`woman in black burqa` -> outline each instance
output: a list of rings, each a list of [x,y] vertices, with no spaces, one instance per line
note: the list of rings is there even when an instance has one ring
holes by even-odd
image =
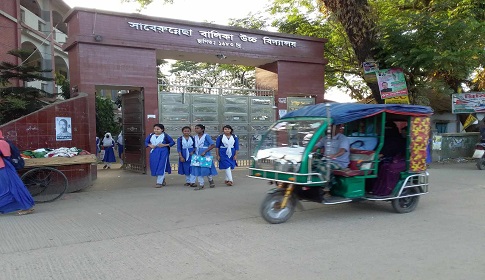
[[[373,195],[382,196],[390,195],[395,186],[399,180],[400,172],[404,171],[406,167],[405,155],[406,151],[406,139],[402,137],[397,126],[394,122],[386,122],[385,129],[384,144],[379,155],[381,160],[379,164],[378,178],[374,182],[371,192]]]

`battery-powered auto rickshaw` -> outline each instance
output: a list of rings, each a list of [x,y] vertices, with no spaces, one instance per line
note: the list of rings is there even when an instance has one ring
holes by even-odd
[[[260,211],[262,216],[267,222],[276,224],[285,222],[292,216],[297,205],[301,205],[300,201],[310,201],[326,204],[339,204],[360,200],[389,201],[396,212],[405,213],[413,211],[417,206],[420,196],[428,193],[428,176],[426,159],[432,109],[424,106],[389,104],[324,103],[305,107],[288,113],[270,127],[262,137],[252,158],[249,177],[266,180],[275,187],[269,191],[262,203]],[[330,155],[336,132],[331,130],[340,124],[340,133],[344,135],[348,145],[348,166],[341,168],[335,168]],[[319,143],[325,143],[322,151],[318,150]]]

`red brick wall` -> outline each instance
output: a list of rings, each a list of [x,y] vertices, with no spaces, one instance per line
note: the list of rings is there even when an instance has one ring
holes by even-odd
[[[257,63],[261,65],[280,60],[325,64],[324,49],[325,39],[307,37],[287,34],[275,33],[224,26],[169,19],[158,18],[141,15],[126,14],[77,8],[66,18],[69,26],[69,38],[66,45],[67,49],[78,43],[86,43],[163,50],[167,50],[165,58],[180,59],[193,61],[196,56],[203,61],[213,60],[218,62],[215,54],[225,53],[228,62],[244,58],[246,62]],[[166,30],[162,32],[154,32],[148,28],[138,29],[131,27],[127,22],[141,23],[151,25],[191,30],[191,36],[173,34]],[[233,40],[209,38],[215,44],[200,43],[199,39],[206,39],[199,32],[217,30],[217,32],[233,36]],[[265,36],[273,39],[294,42],[296,47],[277,45],[264,43]],[[256,42],[245,42],[240,39],[240,34],[256,38]],[[95,42],[93,34],[102,36],[101,42]],[[233,43],[233,46],[222,45],[218,43]],[[235,43],[240,44],[238,48]]]
[[[18,146],[20,150],[33,150],[41,148],[77,147],[95,154],[95,149],[90,148],[90,145],[95,146],[95,137],[90,138],[89,133],[88,115],[87,110],[88,96],[82,93],[79,97],[73,98],[63,102],[51,105],[21,118],[0,126],[5,138],[12,141]],[[93,168],[96,169],[95,165],[86,164],[60,167],[57,168],[64,172],[69,181],[69,187],[68,191],[75,191],[91,185],[93,177],[91,173]],[[56,129],[55,117],[71,117],[72,125],[72,141],[56,141]]]
[[[20,150],[32,150],[41,148],[77,147],[91,152],[96,150],[91,150],[89,144],[89,137],[88,115],[86,111],[87,101],[87,95],[81,96],[48,106],[40,110],[23,117],[0,126],[5,138],[14,141]],[[56,141],[56,129],[55,117],[71,117],[73,141]],[[95,142],[95,138],[90,142]]]
[[[17,0],[3,0],[1,1],[0,2],[0,10],[6,13],[15,18],[17,18]]]
[[[88,93],[88,112],[94,112],[88,116],[90,138],[95,139],[96,127],[94,93],[97,86],[120,86],[144,88],[145,115],[150,114],[156,115],[155,119],[146,119],[145,127],[146,131],[151,131],[153,126],[158,121],[158,95],[156,71],[156,55],[154,50],[128,48],[117,46],[105,46],[86,44],[78,44],[69,51],[71,86],[77,86],[79,91]],[[91,149],[94,150],[95,143],[91,143]]]
[[[17,60],[12,56],[7,54],[8,51],[20,48],[19,47],[19,31],[20,33],[19,26],[16,22],[0,13],[0,60],[1,62],[5,61],[16,64]],[[0,10],[5,13],[16,19],[17,17],[17,5],[16,0],[2,0],[0,3]]]
[[[283,61],[278,61],[278,93],[279,97],[302,96],[314,95],[316,99],[316,103],[321,103],[324,99],[324,65]]]

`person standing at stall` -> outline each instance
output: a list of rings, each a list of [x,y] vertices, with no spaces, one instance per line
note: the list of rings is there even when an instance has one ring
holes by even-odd
[[[171,168],[169,160],[170,150],[171,145],[172,146],[176,144],[173,140],[168,134],[164,132],[164,124],[155,124],[153,128],[153,132],[145,139],[145,143],[146,147],[150,147],[150,154],[149,158],[150,164],[151,175],[157,177],[155,188],[160,188],[166,185],[165,177],[165,173],[171,174]]]
[[[219,169],[225,171],[225,184],[228,186],[232,186],[233,184],[232,170],[237,166],[237,155],[239,148],[239,141],[237,136],[233,134],[233,128],[229,125],[225,125],[223,128],[223,134],[218,137],[216,141],[216,157],[219,162]]]
[[[196,135],[194,136],[195,142],[195,155],[202,156],[211,156],[210,152],[215,146],[214,142],[209,135],[205,133],[205,126],[201,124],[196,124],[195,129]],[[215,184],[213,180],[213,176],[217,175],[217,171],[215,167],[213,160],[210,167],[192,166],[191,170],[191,174],[197,177],[197,179],[199,186],[193,190],[204,190],[204,177],[207,176],[209,181],[210,188],[214,188]]]
[[[111,168],[111,164],[116,161],[114,150],[115,142],[112,137],[110,132],[106,133],[104,138],[102,142],[102,145],[105,152],[104,153],[103,162],[105,162],[105,164],[102,169],[109,169]]]
[[[191,128],[188,126],[184,126],[182,130],[183,135],[177,139],[177,150],[179,157],[178,170],[178,174],[185,175],[186,181],[185,186],[196,187],[195,180],[195,176],[191,174],[191,158],[195,150],[195,138],[189,134],[191,134]]]
[[[34,210],[34,201],[31,195],[22,181],[14,167],[8,159],[11,155],[10,145],[8,143],[3,137],[2,131],[0,129],[0,214],[8,213],[17,211],[18,215],[24,215],[32,213]]]

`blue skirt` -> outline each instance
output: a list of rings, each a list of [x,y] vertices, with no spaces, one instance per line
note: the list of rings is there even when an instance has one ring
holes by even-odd
[[[4,161],[5,163],[5,167],[0,169],[0,213],[7,213],[16,211],[21,210],[27,210],[33,207],[35,203],[31,195],[24,184],[21,180],[16,171],[14,167],[8,161]]]
[[[219,154],[220,156],[219,165],[219,169],[223,170],[229,168],[233,169],[237,166],[237,162],[234,159],[235,150],[233,147],[232,152],[232,156],[229,158],[226,153],[227,149],[225,148],[220,148]]]
[[[178,174],[183,175],[190,175],[191,173],[191,169],[192,167],[190,166],[191,160],[191,156],[189,156],[187,160],[186,158],[184,162],[181,162],[179,159],[178,166]]]
[[[114,152],[114,148],[112,147],[105,147],[105,153],[103,158],[103,162],[116,162],[115,154]]]

